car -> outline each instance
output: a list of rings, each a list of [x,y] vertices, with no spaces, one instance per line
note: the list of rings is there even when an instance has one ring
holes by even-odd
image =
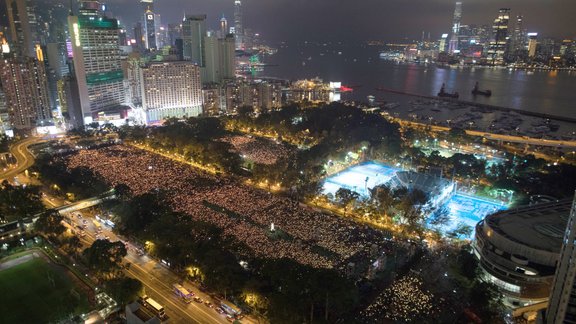
[[[87,224],[88,223],[86,219],[84,219],[83,222],[83,224]]]
[[[225,312],[222,308],[218,307],[216,307],[216,311],[220,314],[224,314]]]
[[[206,306],[210,308],[213,308],[214,306],[210,301],[206,301],[204,302],[205,306]]]
[[[226,319],[230,322],[234,322],[235,320],[235,318],[231,315],[227,314],[229,315],[226,315]]]
[[[195,302],[199,303],[203,303],[203,302],[202,298],[201,298],[197,296],[193,298]]]

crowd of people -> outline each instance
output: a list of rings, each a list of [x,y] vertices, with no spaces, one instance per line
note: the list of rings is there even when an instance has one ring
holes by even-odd
[[[235,150],[247,160],[260,164],[269,165],[274,165],[278,160],[289,157],[295,152],[286,145],[281,143],[279,144],[271,140],[244,135],[236,135],[222,138],[221,141],[229,143],[233,146]]]
[[[127,146],[118,145],[94,150],[82,150],[66,158],[69,168],[87,167],[99,175],[112,186],[119,184],[126,184],[135,196],[155,190],[164,190],[168,195],[169,203],[174,210],[185,213],[197,220],[209,222],[221,228],[226,236],[232,237],[245,244],[249,251],[236,251],[242,255],[269,258],[290,258],[302,264],[320,268],[344,269],[349,259],[355,256],[367,254],[374,245],[383,251],[391,244],[385,234],[381,232],[346,219],[316,211],[296,201],[245,185],[232,178],[206,174],[189,166],[150,152]],[[287,235],[274,235],[274,231],[281,231]]]
[[[405,322],[419,318],[428,318],[438,313],[436,307],[437,301],[434,300],[434,295],[424,289],[422,281],[417,277],[412,275],[408,275],[397,280],[379,296],[375,300],[363,313],[364,319],[369,322],[372,319],[385,317],[395,321]]]

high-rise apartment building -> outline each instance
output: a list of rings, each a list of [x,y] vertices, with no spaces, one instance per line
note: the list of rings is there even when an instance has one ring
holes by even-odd
[[[493,38],[490,42],[487,55],[487,60],[489,64],[494,65],[500,65],[504,63],[504,56],[507,49],[508,39],[508,27],[510,15],[510,8],[501,8],[497,17],[494,21],[493,28]]]
[[[171,62],[154,62],[145,67],[140,70],[141,80],[142,106],[146,114],[147,123],[157,123],[167,118],[174,117],[178,118],[187,117],[194,117],[202,114],[202,105],[203,101],[200,77],[200,69],[195,63],[184,61],[173,61]]]
[[[205,38],[205,49],[206,65],[202,80],[205,83],[219,83],[225,80],[233,79],[235,75],[235,40],[233,35],[229,34],[222,38],[217,37],[213,33],[209,33]]]
[[[127,95],[129,99],[128,100],[131,105],[135,107],[142,107],[142,85],[141,70],[147,61],[137,53],[131,53],[128,57],[125,63],[126,65],[126,70],[125,74],[127,78],[128,87],[128,91]]]
[[[125,95],[119,45],[118,41],[120,28],[116,19],[103,17],[85,9],[86,15],[69,16],[68,20],[72,44],[74,69],[77,83],[81,109],[85,124],[90,123],[99,114],[116,113],[124,109]]]
[[[33,7],[29,0],[6,0],[7,9],[9,24],[11,47],[13,53],[17,56],[35,57],[35,45],[39,42],[37,40],[35,15],[33,11]]]
[[[550,324],[565,323],[576,323],[576,235],[576,196],[575,197],[571,209],[567,225],[559,258],[557,264],[554,281],[552,287],[552,291],[550,296],[548,309],[546,313],[546,323]]]
[[[205,47],[206,25],[206,15],[187,15],[182,24],[183,54],[184,60],[190,60],[201,67],[205,67]]]
[[[10,121],[15,128],[22,129],[29,129],[39,126],[46,125],[52,118],[48,91],[47,78],[44,61],[43,63],[41,55],[39,58],[21,57],[4,60],[0,62],[0,78],[2,83],[2,87],[6,97],[7,108]]]
[[[455,7],[454,13],[453,20],[451,35],[449,43],[449,54],[453,54],[459,50],[458,38],[459,36],[461,22],[462,10],[462,2],[456,2]]]

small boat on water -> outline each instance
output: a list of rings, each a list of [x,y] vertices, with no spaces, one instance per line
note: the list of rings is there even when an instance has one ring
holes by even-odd
[[[478,95],[491,96],[492,93],[491,90],[480,90],[479,88],[479,84],[480,83],[476,82],[474,87],[471,92],[474,96]]]
[[[459,96],[458,92],[449,93],[445,91],[445,84],[443,83],[441,88],[437,95],[439,97],[456,98],[456,100]]]

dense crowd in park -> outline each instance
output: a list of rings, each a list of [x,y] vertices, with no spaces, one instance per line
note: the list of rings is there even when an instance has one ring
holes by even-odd
[[[165,202],[175,210],[190,215],[193,219],[214,224],[223,230],[224,235],[234,238],[247,245],[251,251],[245,251],[247,255],[252,254],[258,257],[273,258],[290,258],[302,264],[320,268],[341,268],[347,259],[366,250],[373,244],[384,246],[389,242],[382,232],[366,227],[360,227],[351,221],[312,210],[295,201],[243,185],[232,179],[220,176],[213,176],[201,173],[187,166],[158,155],[127,146],[116,146],[94,150],[83,150],[69,157],[69,168],[87,167],[112,185],[126,184],[135,196],[156,190],[166,191],[169,201]],[[282,232],[286,235],[276,235],[270,230],[273,223],[275,232]]]
[[[287,158],[295,153],[285,144],[275,142],[267,139],[257,138],[250,136],[234,135],[236,136],[228,136],[221,139],[221,141],[229,143],[233,146],[235,151],[239,153],[246,160],[256,163],[266,165],[271,165],[276,164],[279,160]]]

